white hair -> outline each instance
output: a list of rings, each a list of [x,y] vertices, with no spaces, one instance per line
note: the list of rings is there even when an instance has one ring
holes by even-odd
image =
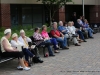
[[[55,24],[57,24],[57,22],[53,22],[53,26]]]
[[[59,20],[59,25],[64,22],[60,21]]]
[[[78,19],[77,18],[77,22],[82,20]]]

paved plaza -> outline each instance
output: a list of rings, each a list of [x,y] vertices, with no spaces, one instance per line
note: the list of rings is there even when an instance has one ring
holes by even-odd
[[[60,52],[58,55],[57,53],[55,57],[53,57],[43,58],[43,55],[42,58],[44,61],[44,63],[42,64],[36,64],[32,66],[30,71],[22,71],[16,70],[17,62],[18,64],[17,59],[0,64],[0,75],[100,75],[100,33],[96,33],[98,34],[94,34],[94,39],[87,39],[87,42],[85,43],[81,43],[82,46],[78,47],[76,47],[73,45],[71,45],[69,50],[60,50]]]

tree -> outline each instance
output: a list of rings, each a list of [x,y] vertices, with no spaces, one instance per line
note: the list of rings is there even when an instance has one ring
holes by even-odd
[[[72,2],[72,0],[37,0],[37,2],[40,1],[44,4],[49,11],[49,17],[50,15],[49,19],[50,17],[49,21],[50,19],[50,23],[49,23],[51,26],[52,20],[55,14],[61,7],[66,5],[67,2]],[[52,12],[52,10],[53,10],[53,11]]]

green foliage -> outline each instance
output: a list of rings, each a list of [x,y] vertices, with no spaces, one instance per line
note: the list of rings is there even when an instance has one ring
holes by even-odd
[[[27,37],[28,35],[28,37],[33,35],[34,31],[35,30],[27,29],[27,30],[21,27],[19,30],[18,27],[20,26],[15,26],[17,27],[10,29],[12,30],[12,34],[15,33],[17,33],[20,37],[20,31],[21,28],[24,29],[26,34]],[[3,38],[4,34],[4,30],[6,30],[4,28],[0,28],[0,40],[2,36]],[[51,28],[49,26],[47,31],[50,32]],[[40,29],[40,33],[42,30],[43,29]],[[1,32],[1,30],[2,30],[2,31]],[[10,39],[11,41],[11,38]]]
[[[72,0],[36,0],[38,1],[42,1],[43,4],[48,4],[49,5],[53,4],[60,5],[64,5],[68,2],[72,2]]]
[[[5,29],[6,28],[2,27],[0,28],[0,32],[4,31]]]
[[[47,23],[43,24],[46,25],[48,28],[49,24]]]

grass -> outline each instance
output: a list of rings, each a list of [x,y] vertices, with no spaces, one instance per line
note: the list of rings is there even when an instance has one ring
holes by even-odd
[[[24,30],[26,34],[27,37],[28,35],[28,37],[33,35],[35,26],[33,29],[31,26],[26,27],[25,25],[24,27],[20,26],[18,26],[20,27],[16,26],[10,29],[12,29],[12,34],[14,33],[18,33],[16,34],[21,35],[19,34],[21,29],[25,29]],[[4,32],[5,28],[0,28],[0,39],[4,36]],[[52,27],[48,27],[48,30],[46,31],[50,32],[51,28]],[[40,32],[42,31],[41,29]]]

